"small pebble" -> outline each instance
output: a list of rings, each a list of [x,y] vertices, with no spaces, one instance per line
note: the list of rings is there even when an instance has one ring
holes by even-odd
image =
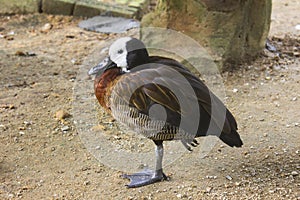
[[[32,123],[33,122],[25,121],[24,120],[24,124],[27,126],[31,125]]]
[[[55,113],[55,118],[59,120],[63,120],[71,116],[72,115],[68,113],[68,112],[64,110],[60,110]]]
[[[207,187],[205,191],[206,193],[210,193],[212,191],[212,187]]]
[[[17,56],[24,57],[28,57],[35,56],[37,55],[33,52],[25,52],[18,50],[20,51],[16,51],[15,55]]]
[[[0,125],[0,130],[4,130],[3,131],[7,130],[7,127],[5,125],[1,124]]]
[[[63,131],[67,131],[70,130],[70,127],[68,126],[64,126],[60,129]]]
[[[85,186],[90,185],[90,181],[84,181],[84,183],[83,183]]]
[[[18,56],[26,56],[26,53],[22,51],[19,50],[15,52],[15,55]]]
[[[206,176],[207,179],[216,179],[218,177],[216,176]]]
[[[100,150],[102,148],[100,146],[96,146],[95,149],[96,150]]]
[[[231,181],[233,178],[231,176],[227,175],[226,178],[227,179]]]
[[[296,171],[292,171],[291,174],[293,176],[297,176],[299,173]]]
[[[41,32],[43,33],[47,33],[52,29],[53,25],[49,23],[47,23],[41,28]]]
[[[237,87],[236,89],[235,87],[233,90],[234,93],[237,93],[238,91]]]
[[[113,135],[114,139],[119,140],[122,138],[119,136],[114,136]]]
[[[268,159],[269,157],[269,155],[265,155],[265,158]]]
[[[25,132],[21,131],[18,133],[21,135],[25,135]]]
[[[74,58],[72,60],[71,58],[71,63],[74,64],[78,61],[76,60],[78,59]]]

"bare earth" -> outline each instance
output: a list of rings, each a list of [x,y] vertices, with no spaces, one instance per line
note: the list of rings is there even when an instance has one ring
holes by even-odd
[[[235,149],[226,146],[219,141],[205,158],[199,158],[197,151],[185,154],[175,162],[164,169],[172,180],[140,188],[128,189],[124,186],[128,181],[119,177],[123,172],[108,167],[101,163],[90,154],[80,138],[73,116],[60,116],[58,111],[64,111],[72,115],[73,92],[79,68],[97,44],[109,39],[120,37],[120,35],[108,35],[84,31],[77,27],[79,19],[69,17],[38,15],[0,17],[0,142],[0,199],[296,199],[300,200],[300,78],[300,30],[294,29],[300,22],[300,4],[298,0],[279,1],[274,0],[270,40],[281,52],[280,56],[267,51],[251,64],[246,64],[236,71],[223,74],[227,98],[226,103],[237,119],[241,136],[245,144],[243,148]],[[92,79],[85,79],[93,85]]]

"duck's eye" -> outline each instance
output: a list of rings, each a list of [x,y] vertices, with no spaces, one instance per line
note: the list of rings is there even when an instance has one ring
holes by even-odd
[[[119,49],[121,50],[117,50],[119,51],[116,53],[121,54],[124,52],[123,49]]]

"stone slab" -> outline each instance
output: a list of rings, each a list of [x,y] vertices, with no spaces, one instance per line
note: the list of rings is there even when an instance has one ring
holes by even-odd
[[[126,5],[130,7],[136,7],[138,8],[143,6],[150,0],[111,0],[110,3],[113,4]]]
[[[91,17],[99,15],[104,15],[120,17],[141,19],[141,18],[149,3],[149,0],[0,0],[0,14],[23,14],[30,13],[43,12],[48,14],[61,15],[73,15],[78,16]]]
[[[74,8],[76,1],[77,0],[42,0],[42,12],[50,14],[59,15],[72,15],[73,13]]]
[[[133,18],[139,10],[136,8],[130,7],[125,5],[121,6],[120,5],[107,3],[94,0],[80,0],[76,3],[73,14],[75,16],[79,16],[92,17],[98,15],[103,15],[116,16],[129,18]]]
[[[86,30],[99,32],[104,33],[123,33],[130,29],[137,28],[139,28],[140,24],[138,21],[131,19],[124,18],[120,17],[100,16],[96,16],[83,21],[81,21],[78,26]]]
[[[10,14],[21,14],[36,13],[40,11],[40,0],[0,0],[0,13],[1,15]]]

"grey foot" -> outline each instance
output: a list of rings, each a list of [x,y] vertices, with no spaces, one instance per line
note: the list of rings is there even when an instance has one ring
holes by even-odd
[[[168,180],[168,177],[161,171],[163,170],[158,170],[156,173],[151,170],[147,169],[140,172],[131,175],[123,174],[122,177],[130,180],[130,184],[126,185],[128,188],[132,188],[144,186],[158,182],[165,180]]]

